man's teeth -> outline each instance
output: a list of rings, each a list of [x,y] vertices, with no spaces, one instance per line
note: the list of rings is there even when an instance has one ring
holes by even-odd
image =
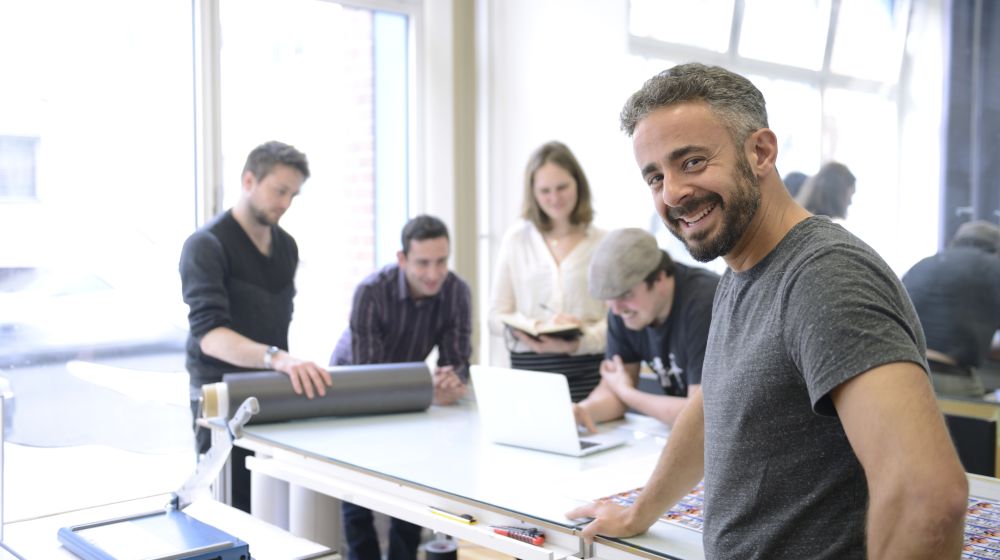
[[[712,204],[704,209],[703,211],[696,215],[690,218],[684,218],[683,221],[688,225],[692,225],[698,222],[713,210],[716,205]]]

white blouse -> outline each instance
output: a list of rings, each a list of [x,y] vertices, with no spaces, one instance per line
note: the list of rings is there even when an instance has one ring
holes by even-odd
[[[505,327],[501,319],[505,317],[516,317],[526,321],[547,320],[559,313],[576,316],[583,325],[579,348],[575,354],[603,354],[606,346],[607,308],[604,302],[591,297],[588,290],[588,270],[594,249],[607,232],[591,225],[587,229],[584,237],[558,264],[550,251],[540,231],[529,221],[521,219],[505,233],[501,242],[495,270],[489,318],[489,326],[493,335],[503,336]],[[527,346],[517,340],[513,352],[531,352]]]

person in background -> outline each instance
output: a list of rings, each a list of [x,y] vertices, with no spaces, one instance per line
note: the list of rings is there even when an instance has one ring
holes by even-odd
[[[802,172],[792,171],[785,175],[783,182],[791,197],[795,198],[800,191],[804,182],[810,177]]]
[[[989,222],[979,220],[965,223],[959,227],[948,248],[915,264],[902,278],[919,316],[927,339],[927,355],[935,390],[939,395],[980,398],[986,391],[976,370],[989,356],[993,339],[1000,328],[1000,228]]]
[[[606,335],[606,308],[602,302],[591,297],[587,289],[587,272],[593,251],[606,232],[592,225],[593,212],[589,185],[580,163],[566,145],[553,141],[538,148],[529,159],[525,174],[522,219],[509,228],[502,239],[496,264],[489,321],[491,332],[507,339],[513,368],[561,373],[567,377],[574,402],[583,399],[598,385]],[[582,335],[571,339],[545,335],[535,338],[522,331],[505,326],[504,318],[535,324],[566,324],[579,326]]]
[[[768,127],[764,96],[747,78],[721,68],[691,63],[675,66],[651,78],[629,99],[621,113],[622,127],[632,138],[636,162],[656,209],[668,227],[702,263],[723,256],[728,266],[717,288],[703,369],[702,390],[692,395],[675,423],[653,474],[631,507],[596,502],[567,513],[570,518],[595,517],[581,532],[588,543],[597,534],[616,537],[640,534],[704,478],[704,550],[706,558],[860,558],[958,559],[961,551],[969,485],[928,380],[924,339],[917,315],[898,277],[870,247],[825,216],[812,216],[789,197],[776,168],[778,138]]]
[[[795,198],[806,210],[814,214],[823,215],[836,219],[845,219],[856,188],[856,178],[844,164],[831,162],[822,166],[818,172],[805,180]]]
[[[331,365],[398,363],[426,360],[435,346],[438,351],[437,366],[434,371],[434,404],[451,405],[465,394],[472,347],[471,290],[464,280],[448,270],[450,240],[447,228],[439,218],[422,215],[410,220],[403,228],[396,264],[388,265],[363,280],[355,290],[349,325],[339,340],[331,357]],[[381,554],[371,510],[345,501],[342,505],[343,522],[350,560],[380,560]],[[421,526],[394,518],[390,521],[388,558],[395,560],[416,560],[421,536]]]
[[[661,250],[652,234],[637,228],[611,231],[596,248],[589,270],[589,289],[592,296],[609,304],[606,358],[601,367],[602,381],[588,397],[573,407],[578,423],[595,432],[595,423],[620,418],[628,408],[672,425],[691,395],[700,390],[703,363],[714,295],[720,276],[707,270],[674,262],[666,251]],[[644,361],[657,377],[662,393],[656,394],[640,390],[637,385],[641,365]]]
[[[257,146],[248,156],[241,176],[242,194],[237,204],[202,227],[187,239],[182,250],[179,267],[184,302],[189,306],[189,335],[187,340],[186,367],[190,375],[193,418],[198,418],[202,385],[221,381],[224,373],[273,369],[287,375],[294,391],[307,397],[322,396],[331,383],[330,374],[316,363],[298,358],[288,352],[288,332],[293,310],[294,278],[298,262],[298,249],[294,239],[277,224],[310,175],[306,156],[290,145],[274,141]],[[250,478],[245,466],[245,457],[250,453],[240,448],[233,448],[232,506],[250,512]],[[198,453],[206,453],[210,445],[210,432],[195,426]]]

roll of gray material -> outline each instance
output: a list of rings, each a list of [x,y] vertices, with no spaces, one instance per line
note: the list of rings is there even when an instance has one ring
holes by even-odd
[[[277,372],[232,373],[224,375],[223,380],[228,394],[225,414],[228,419],[247,397],[254,396],[260,401],[260,412],[251,418],[249,424],[256,424],[304,418],[411,412],[426,410],[433,402],[433,377],[425,362],[406,363],[339,366],[328,367],[333,385],[327,388],[325,396],[309,399],[294,393],[287,375]]]

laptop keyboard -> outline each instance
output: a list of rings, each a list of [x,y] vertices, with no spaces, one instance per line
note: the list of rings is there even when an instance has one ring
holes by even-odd
[[[601,443],[592,441],[584,440],[580,440],[579,442],[581,450],[590,448],[599,445]]]

